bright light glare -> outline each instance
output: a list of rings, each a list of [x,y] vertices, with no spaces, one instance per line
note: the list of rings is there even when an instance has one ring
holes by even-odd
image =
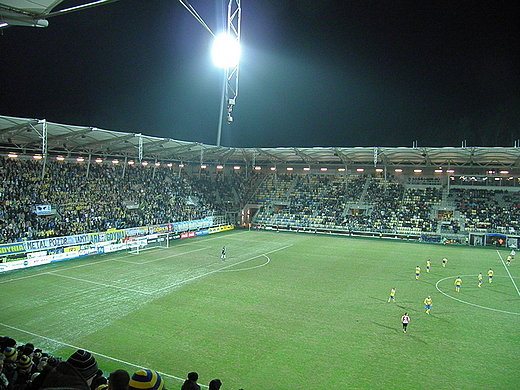
[[[213,45],[212,54],[213,61],[216,66],[220,68],[229,68],[238,65],[240,57],[240,46],[237,40],[226,34],[221,34],[216,37]]]

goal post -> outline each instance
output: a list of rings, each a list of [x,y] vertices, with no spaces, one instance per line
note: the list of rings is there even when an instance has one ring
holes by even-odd
[[[145,236],[147,240],[147,246],[149,249],[156,248],[169,248],[169,242],[170,236],[169,238],[170,233],[155,233],[157,234],[153,234],[146,236]]]
[[[158,248],[169,248],[170,233],[157,233],[149,235],[140,237],[136,237],[131,240],[127,241],[127,252],[130,254],[138,254],[143,251]]]

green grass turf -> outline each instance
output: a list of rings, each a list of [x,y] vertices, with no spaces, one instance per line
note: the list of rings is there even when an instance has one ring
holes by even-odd
[[[132,372],[138,367],[152,368],[165,374],[167,388],[178,388],[189,371],[199,371],[201,385],[206,385],[212,378],[221,378],[224,389],[266,390],[289,389],[510,389],[519,388],[520,314],[520,258],[506,269],[502,261],[509,253],[505,250],[424,244],[402,241],[260,231],[235,231],[174,242],[169,249],[154,249],[135,255],[120,253],[64,262],[0,275],[0,332],[23,342],[31,342],[49,352],[67,358],[77,346],[92,351],[106,373],[120,367]],[[407,334],[402,334],[400,318],[407,311],[412,319]],[[433,300],[431,315],[425,313],[423,299],[430,294]],[[391,287],[397,287],[396,304],[387,302]],[[462,276],[463,284],[460,294],[455,293],[454,279]],[[482,289],[477,288],[477,272],[482,272],[485,278]],[[491,266],[495,272],[493,284],[488,283],[486,273]],[[220,249],[225,244],[229,253],[225,261],[220,259]],[[429,257],[432,262],[431,273],[425,273],[425,262]],[[415,265],[423,269],[419,281],[415,280]],[[442,269],[441,259],[446,256],[449,260],[447,267]]]

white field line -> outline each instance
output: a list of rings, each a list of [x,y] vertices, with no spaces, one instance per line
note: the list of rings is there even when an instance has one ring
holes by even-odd
[[[97,285],[109,288],[112,288],[144,295],[150,295],[156,292],[183,284],[189,281],[205,276],[206,276],[218,271],[212,271],[208,273],[189,279],[180,282],[172,286],[168,286],[164,288],[150,293],[128,288],[120,287],[104,283],[98,282],[93,281],[80,278],[68,276],[60,274],[55,271],[52,271],[30,276],[50,275],[73,280],[85,283]],[[199,249],[182,253],[164,257],[141,263],[128,262],[128,263],[140,265],[167,259],[181,255],[187,254],[203,250],[206,250],[212,247],[207,247]],[[235,264],[240,264],[258,257],[263,255],[261,255],[254,257]],[[79,266],[67,268],[66,270],[73,269]],[[127,262],[119,260],[114,260],[120,262]],[[223,268],[227,268],[231,266],[230,265]],[[109,259],[104,261],[110,261]]]
[[[516,284],[513,278],[510,273],[510,272],[501,255],[499,251],[497,250],[498,255],[504,267],[518,294],[519,296],[520,294],[520,293],[519,289]]]
[[[283,250],[292,246],[292,244],[264,253],[244,260],[236,263],[230,264],[224,267],[196,276],[189,278],[168,286],[153,291],[153,293],[157,293],[171,288],[177,287],[184,284],[210,275],[227,269],[255,259],[266,255]]]
[[[80,347],[53,339],[28,331],[5,324],[1,323],[0,322],[0,326],[14,330],[21,333],[24,333],[31,336],[49,341],[52,343],[61,345],[69,347],[73,349],[83,349],[83,347]],[[97,352],[89,350],[93,355],[102,357],[109,360],[139,369],[143,368],[146,369],[150,367],[141,367],[135,364]],[[183,382],[185,380],[176,376],[161,372],[158,373],[162,376],[167,377]],[[201,387],[208,387],[200,384]]]
[[[228,265],[219,269],[175,284],[155,291],[154,293],[183,284],[192,280],[195,280],[203,277],[249,261],[259,257],[264,256],[270,260],[267,255],[287,248],[293,245],[288,245],[260,255],[249,258],[240,262]],[[52,342],[58,344],[69,347],[73,349],[82,349],[79,347],[53,339],[28,331],[5,324],[0,323],[0,326],[7,328]],[[93,351],[88,351],[95,355],[110,360],[140,369],[145,368],[129,362]],[[159,372],[160,375],[166,377],[182,382],[184,381],[184,379],[167,373]],[[99,263],[107,261],[113,261],[113,259],[108,259],[102,261],[79,265],[65,269],[66,270]],[[28,278],[30,277],[39,276],[43,274],[52,274],[54,273],[48,272],[19,278],[0,282],[0,283]],[[59,276],[72,279],[88,282],[90,281],[54,274],[55,276]],[[118,288],[113,286],[95,283],[112,288]],[[202,387],[207,389],[209,387],[202,384],[198,384]],[[152,293],[146,293],[135,291],[142,294],[150,295]],[[125,289],[124,290],[134,291],[135,290]]]
[[[180,256],[191,253],[206,250],[212,248],[211,246],[206,246],[206,247],[198,249],[196,249],[186,252],[173,254],[168,256],[160,257],[152,260],[141,262],[137,262],[118,259],[114,260],[114,261],[131,264],[138,265],[148,264],[150,263],[168,259],[175,257]]]
[[[265,266],[270,263],[270,259],[267,255],[263,254],[262,256],[266,257],[267,261],[260,265],[246,268],[234,269],[225,269],[218,272],[237,272],[250,270],[258,268]]]
[[[115,261],[134,264],[138,264],[140,263],[130,262],[121,259],[127,258],[127,253],[116,256],[115,258],[99,260],[100,261],[91,261],[61,269],[65,271],[68,270],[89,266],[96,265],[104,262]],[[48,274],[48,271],[43,273],[37,273],[32,275],[24,276],[16,278],[12,278],[0,281],[0,284],[16,281],[39,276],[43,274]],[[187,246],[202,245],[202,242],[188,242],[190,243],[179,244],[174,247]],[[221,237],[212,237],[208,238],[204,238],[204,242],[208,241],[223,238]],[[238,234],[248,233],[244,231],[244,232],[235,233],[235,235]],[[212,248],[209,246],[205,246],[204,249]],[[189,251],[185,253],[190,253]]]
[[[0,284],[11,281],[15,281],[31,277],[46,275],[51,275],[87,283],[120,290],[132,292],[144,295],[150,295],[172,288],[177,287],[186,283],[212,274],[218,272],[233,271],[227,269],[237,265],[244,263],[262,256],[264,256],[268,258],[268,262],[261,266],[265,265],[271,260],[266,255],[272,253],[288,248],[293,244],[250,258],[244,260],[236,263],[230,264],[226,266],[176,283],[151,292],[146,292],[112,285],[79,278],[62,275],[54,271],[46,272],[28,276],[0,281]],[[59,271],[65,271],[81,267],[109,261],[122,261],[120,260],[105,259],[100,261],[87,263],[69,267]],[[151,262],[155,261],[162,260],[181,255],[203,250],[206,250],[212,247],[205,247],[203,248],[157,259],[150,261]],[[133,264],[145,264],[149,262],[139,263],[132,263]],[[251,267],[250,269],[259,268],[257,267]]]
[[[208,250],[208,249],[212,248],[211,246],[207,246],[205,247],[188,251],[187,252],[179,253],[173,255],[162,257],[152,260],[147,261],[140,263],[138,263],[139,265],[144,264],[148,264],[154,262],[172,258],[173,257],[181,256],[184,255],[200,251]]]
[[[60,271],[74,269],[83,267],[88,266],[96,265],[105,262],[114,261],[114,259],[105,259],[105,260],[86,262],[87,263],[72,266],[61,269]],[[32,275],[24,276],[16,278],[12,278],[0,281],[0,285],[1,284],[9,282],[21,280],[25,279],[49,274],[52,272],[56,272],[57,271],[52,271],[50,272],[45,272],[37,273]]]
[[[145,292],[133,289],[121,287],[116,286],[112,285],[74,277],[62,275],[54,271],[51,271],[44,274],[52,275],[77,281],[101,286],[111,288],[132,292],[139,294],[147,295],[151,295],[153,293]],[[125,261],[121,260],[114,260],[114,261],[134,264],[139,265],[147,264],[149,263],[167,259],[178,256],[198,251],[205,250],[212,247],[204,247],[206,248],[198,249],[178,254],[176,254],[156,259],[140,263],[130,262]],[[109,261],[108,259],[104,261]],[[68,270],[72,268],[67,268]]]
[[[101,260],[95,261],[91,261],[60,269],[60,271],[67,271],[71,269],[79,268],[83,267],[87,267],[109,261],[118,261],[123,263],[140,264],[146,264],[146,262],[142,263],[122,260],[129,255],[126,253],[115,257],[115,258]],[[2,280],[0,280],[0,284],[31,278],[38,276],[49,274],[49,272],[42,272],[31,275],[23,276],[17,278],[13,278]],[[193,246],[198,244],[202,244],[202,242],[190,242],[185,244],[179,244],[175,246],[176,248],[182,246]],[[211,237],[209,238],[204,238],[204,242],[219,239],[223,237]],[[178,256],[182,256],[182,253],[173,255],[170,257]],[[210,246],[206,246],[200,250],[211,248]],[[246,232],[241,232],[240,233],[236,233],[233,235],[248,233]],[[150,261],[156,261],[155,259]],[[184,252],[187,253],[192,253],[190,252]]]
[[[487,310],[494,311],[506,314],[519,315],[520,317],[520,313],[511,312],[487,307],[471,303],[454,297],[442,291],[439,287],[439,283],[445,280],[455,278],[454,276],[450,276],[439,280],[436,284],[436,288],[439,292],[447,297],[462,303],[472,306]],[[461,275],[461,277],[472,277],[474,278],[478,276],[476,275]]]

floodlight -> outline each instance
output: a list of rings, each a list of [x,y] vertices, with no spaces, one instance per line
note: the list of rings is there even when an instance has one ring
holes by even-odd
[[[240,46],[238,40],[234,38],[227,34],[221,34],[216,37],[213,45],[212,54],[213,61],[216,66],[220,68],[230,68],[238,65],[240,57]]]

